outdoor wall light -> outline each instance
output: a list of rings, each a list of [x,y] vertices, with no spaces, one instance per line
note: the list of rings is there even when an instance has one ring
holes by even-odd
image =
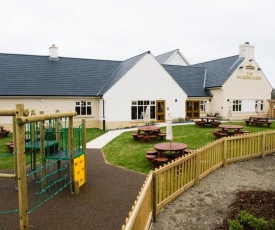
[[[211,102],[211,99],[209,99],[209,102]]]
[[[228,103],[230,100],[231,99],[227,99]]]
[[[177,102],[177,99],[175,99],[175,102]]]
[[[243,67],[244,66],[240,66],[239,69],[242,69]]]
[[[262,70],[260,69],[262,68],[258,68],[258,71]]]

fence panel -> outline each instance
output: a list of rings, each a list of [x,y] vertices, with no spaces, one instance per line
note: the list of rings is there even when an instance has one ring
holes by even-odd
[[[156,192],[157,212],[159,211],[168,203],[189,187],[194,185],[196,177],[196,154],[192,153],[187,156],[174,161],[163,167],[159,169],[155,170],[156,178]]]
[[[224,147],[224,141],[221,139],[217,141],[212,143],[211,143],[208,145],[199,150],[198,151],[200,155],[200,169],[198,177],[201,179],[210,173],[223,165],[224,159],[223,151]]]
[[[138,197],[133,206],[128,218],[126,219],[125,223],[122,227],[123,230],[130,230],[149,229],[152,220],[153,204],[153,185],[152,181],[153,177],[153,173],[151,172],[148,176],[145,182],[142,187]]]
[[[271,153],[274,152],[275,146],[275,133],[273,132],[266,132],[265,134],[264,132],[265,140],[265,154]]]
[[[262,155],[262,149],[263,133],[258,133],[256,134],[246,135],[230,137],[225,139],[227,143],[226,156],[227,154],[227,162],[237,161],[248,158],[256,157]]]

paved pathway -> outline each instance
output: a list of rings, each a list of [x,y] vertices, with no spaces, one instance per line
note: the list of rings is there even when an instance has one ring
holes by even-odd
[[[106,145],[109,142],[113,139],[118,136],[122,133],[126,131],[132,131],[137,130],[137,127],[134,128],[126,129],[113,130],[109,131],[105,134],[93,140],[86,145],[87,149],[100,149]],[[191,123],[187,122],[189,123],[184,123],[174,124],[171,126],[181,125],[185,125],[195,123],[193,122]],[[166,123],[158,123],[160,124],[156,124],[156,125],[161,127],[166,126]]]

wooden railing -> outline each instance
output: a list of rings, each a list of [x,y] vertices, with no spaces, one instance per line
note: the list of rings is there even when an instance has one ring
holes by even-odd
[[[166,205],[181,194],[191,186],[199,184],[199,180],[221,167],[225,166],[229,163],[267,155],[275,152],[275,131],[264,132],[228,137],[217,140],[193,152],[187,156],[178,159],[160,168],[150,172],[133,206],[131,211],[122,228],[123,229],[149,229],[150,223],[156,220],[157,214]]]
[[[122,227],[122,229],[128,230],[133,229],[148,229],[151,223],[152,217],[153,203],[152,199],[154,198],[152,197],[153,191],[153,182],[152,184],[153,177],[153,173],[149,173],[149,174],[145,181],[137,199],[134,204],[130,213],[129,214],[129,218],[125,219],[127,224]]]

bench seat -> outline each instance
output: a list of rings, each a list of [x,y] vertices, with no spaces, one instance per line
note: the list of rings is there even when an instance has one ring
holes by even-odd
[[[205,127],[203,126],[207,123],[203,121],[195,121],[196,122],[194,123],[200,127]]]
[[[215,121],[211,121],[210,123],[213,128],[219,127],[218,126],[222,123],[220,121],[216,120]]]
[[[168,158],[164,157],[159,157],[154,160],[156,161],[158,166],[162,166],[168,162],[170,160]]]
[[[158,133],[158,135],[161,139],[162,141],[166,135],[166,133],[162,132],[160,133]]]
[[[157,166],[156,161],[157,155],[147,155],[145,156],[146,158],[150,163],[152,167],[152,168],[156,168]]]
[[[146,153],[148,155],[157,155],[157,150],[147,150]]]
[[[138,140],[138,133],[136,132],[135,131],[132,135],[135,140]]]
[[[13,147],[13,142],[7,142],[9,143],[5,143],[5,144],[10,151],[12,153],[13,153],[14,145]]]

